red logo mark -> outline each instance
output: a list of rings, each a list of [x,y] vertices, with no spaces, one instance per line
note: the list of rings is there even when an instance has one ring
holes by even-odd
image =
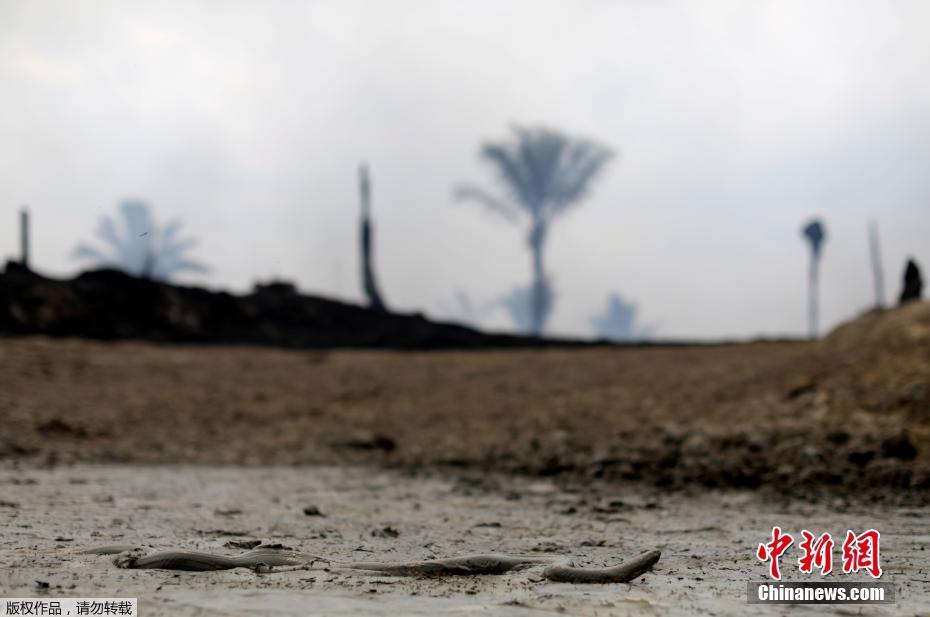
[[[821,575],[828,575],[832,570],[832,554],[834,543],[830,533],[824,533],[815,540],[813,534],[806,529],[801,532],[804,539],[798,544],[803,553],[798,561],[800,571],[808,574],[812,573],[814,567],[819,569]]]
[[[865,570],[874,578],[879,578],[882,574],[879,555],[880,549],[880,533],[874,529],[870,529],[857,536],[853,531],[848,530],[843,546],[843,573],[856,573],[861,569]]]
[[[780,580],[781,576],[778,560],[794,541],[790,534],[782,534],[781,529],[777,526],[772,529],[772,539],[768,544],[758,544],[757,555],[758,559],[762,561],[770,561],[770,576],[776,580]]]

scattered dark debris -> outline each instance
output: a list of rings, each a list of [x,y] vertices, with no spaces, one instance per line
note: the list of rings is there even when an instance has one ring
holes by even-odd
[[[50,583],[45,581],[36,580],[35,582],[38,589],[43,589],[41,590],[49,589],[50,587]]]
[[[604,539],[592,540],[594,539],[588,539],[590,540],[585,540],[581,542],[580,546],[585,547],[602,547],[606,545],[606,540]]]
[[[816,391],[817,385],[815,381],[809,380],[800,382],[790,388],[786,395],[787,400],[792,400],[809,393]]]
[[[373,433],[363,432],[355,435],[337,445],[348,448],[360,450],[380,450],[386,452],[390,452],[396,449],[397,445],[394,439],[381,433]]]
[[[555,553],[565,552],[566,548],[564,545],[554,542],[546,541],[538,543],[538,544],[530,549],[532,552]]]
[[[388,526],[378,529],[372,530],[370,535],[373,537],[388,538],[396,538],[400,536],[400,532],[395,528]]]
[[[76,426],[58,418],[53,418],[36,426],[37,432],[44,435],[70,436],[78,438],[85,438],[89,435],[86,428],[80,426]]]
[[[634,506],[620,499],[610,499],[612,500],[607,500],[593,507],[592,510],[597,513],[608,514],[616,513],[627,510],[633,509]]]
[[[848,454],[848,460],[852,463],[859,466],[863,466],[865,465],[875,458],[875,452],[871,450],[859,450],[857,451],[853,451]]]
[[[15,502],[4,500],[0,500],[0,507],[13,508],[19,508],[21,505]]]
[[[244,536],[249,535],[249,532],[241,530],[231,530],[219,529],[205,530],[195,529],[194,532],[200,535],[219,536]]]
[[[221,516],[235,516],[243,514],[243,509],[234,508],[228,509],[219,509],[215,510],[215,514]]]
[[[9,483],[16,485],[34,485],[39,484],[37,480],[33,478],[13,478],[9,480]]]
[[[451,488],[453,493],[469,496],[487,493],[499,493],[502,489],[500,482],[493,478],[483,475],[460,475],[455,478],[455,482]]]
[[[851,437],[849,432],[842,430],[834,430],[826,433],[825,437],[828,442],[835,445],[842,445],[848,443]]]
[[[303,508],[303,514],[307,516],[323,517],[324,515],[317,506],[310,505]]]
[[[597,520],[604,521],[602,522],[616,523],[633,524],[631,519],[619,516],[603,516],[601,517],[597,517]]]
[[[39,452],[39,449],[35,447],[23,445],[17,442],[9,440],[0,440],[0,458],[11,457],[24,457],[33,455]]]
[[[882,453],[885,458],[894,458],[907,461],[915,459],[918,453],[917,449],[906,432],[903,432],[896,436],[885,439],[882,443]]]
[[[229,548],[235,548],[249,550],[257,547],[262,544],[262,540],[252,539],[247,540],[230,540],[225,542],[224,547]]]

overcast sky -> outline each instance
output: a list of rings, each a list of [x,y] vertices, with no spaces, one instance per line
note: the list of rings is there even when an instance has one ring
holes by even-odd
[[[464,180],[496,189],[494,173],[477,158],[481,141],[507,137],[511,124],[544,125],[600,141],[618,152],[587,198],[553,227],[546,257],[558,296],[550,330],[561,334],[591,334],[590,320],[615,292],[638,303],[640,323],[653,325],[662,338],[802,334],[806,328],[806,279],[809,253],[799,229],[811,215],[823,216],[827,229],[822,268],[822,324],[828,328],[868,307],[874,301],[866,235],[870,218],[880,224],[888,297],[896,296],[907,255],[930,268],[930,2],[770,1],[745,2],[393,0],[306,2],[104,2],[0,0],[0,258],[17,255],[16,212],[27,203],[34,217],[34,267],[57,276],[78,271],[70,253],[123,198],[145,198],[163,222],[180,217],[211,272],[185,281],[244,292],[257,280],[289,279],[306,291],[359,301],[357,165],[364,160],[371,164],[378,273],[390,306],[438,315],[459,288],[483,303],[530,279],[526,232],[471,204],[453,203],[452,188]],[[501,308],[484,315],[483,325],[498,329],[511,324]]]

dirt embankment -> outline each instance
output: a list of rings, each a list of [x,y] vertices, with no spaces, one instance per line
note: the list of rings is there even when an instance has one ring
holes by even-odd
[[[325,348],[448,349],[566,346],[590,345],[590,342],[546,339],[482,332],[459,325],[432,321],[419,314],[402,314],[378,311],[330,299],[300,294],[292,284],[279,282],[257,286],[251,294],[239,295],[136,278],[116,270],[89,271],[69,280],[49,279],[10,261],[0,276],[0,334],[30,334],[110,340],[136,339],[157,342],[212,344],[248,344],[300,349]]]
[[[170,346],[24,338],[0,340],[0,458],[26,460],[278,464],[363,462],[393,465],[455,465],[541,474],[574,473],[606,478],[642,480],[670,487],[695,484],[736,486],[890,488],[926,493],[930,485],[930,324],[930,303],[915,303],[900,309],[865,315],[817,343],[761,343],[710,347],[557,349],[462,352],[292,351],[261,348]]]

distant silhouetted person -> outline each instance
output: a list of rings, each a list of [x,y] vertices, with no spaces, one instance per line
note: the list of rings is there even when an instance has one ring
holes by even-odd
[[[900,298],[900,303],[903,304],[909,301],[921,299],[923,283],[919,267],[913,259],[909,259],[906,266],[904,274],[904,286]]]

